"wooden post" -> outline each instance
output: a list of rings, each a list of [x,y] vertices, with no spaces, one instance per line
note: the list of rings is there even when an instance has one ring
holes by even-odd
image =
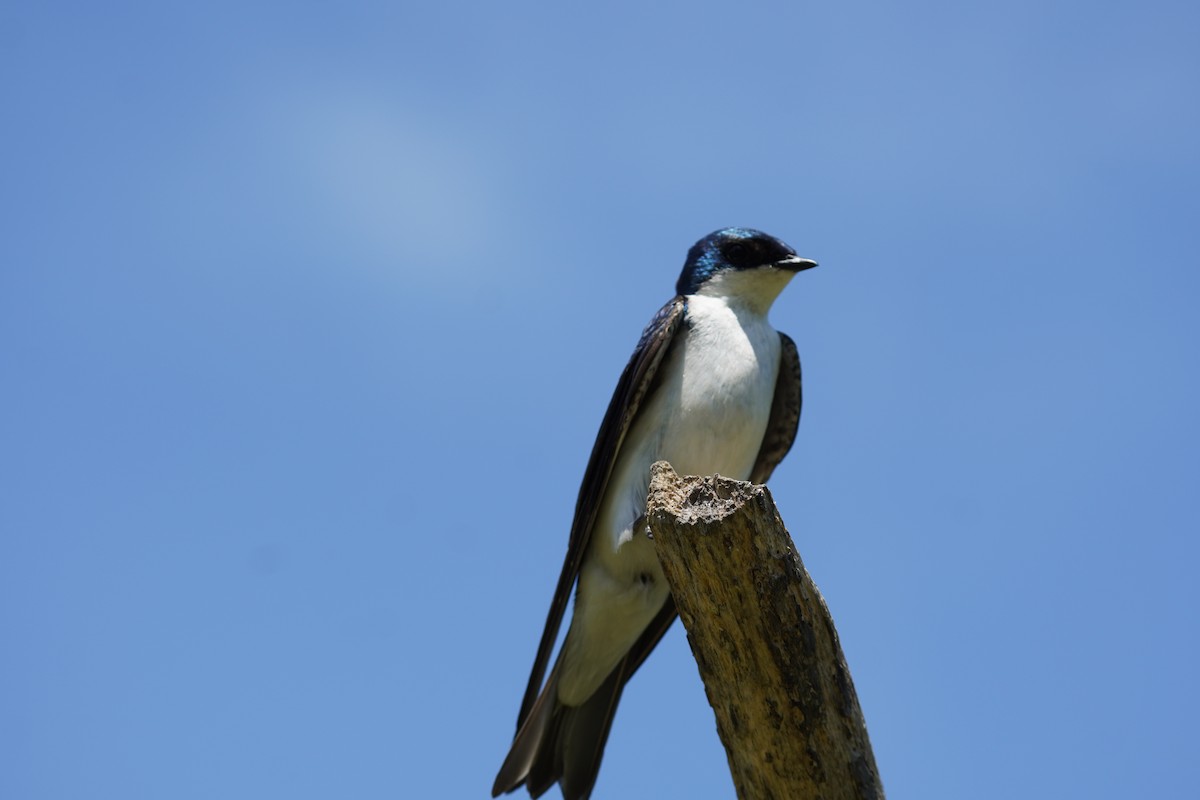
[[[646,519],[717,720],[717,729],[726,751],[738,797],[742,800],[883,800],[884,794],[855,690],[827,606],[803,565],[766,487],[719,477],[679,477],[665,461],[653,466]]]

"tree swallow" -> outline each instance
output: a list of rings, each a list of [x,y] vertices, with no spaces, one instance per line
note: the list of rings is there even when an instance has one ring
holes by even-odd
[[[798,425],[802,401],[800,362],[792,339],[773,329],[766,318],[772,303],[797,272],[816,266],[779,240],[756,230],[728,227],[704,237],[690,249],[672,299],[651,319],[620,378],[597,436],[579,492],[566,555],[518,717],[516,735],[492,788],[494,797],[525,785],[534,799],[558,782],[565,800],[589,798],[622,689],[675,619],[676,610],[643,519],[652,463],[666,459],[679,474],[713,475],[764,483],[792,446]],[[573,586],[575,601],[570,627],[544,686],[543,680]]]

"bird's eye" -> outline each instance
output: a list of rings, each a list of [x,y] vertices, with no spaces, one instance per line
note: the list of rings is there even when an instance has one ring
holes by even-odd
[[[727,259],[736,265],[745,260],[749,254],[749,248],[744,244],[740,242],[735,242],[727,247],[725,253]]]

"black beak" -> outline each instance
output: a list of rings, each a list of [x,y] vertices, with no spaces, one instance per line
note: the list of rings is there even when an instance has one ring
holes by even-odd
[[[793,255],[774,263],[775,267],[792,271],[797,272],[812,268],[818,266],[817,262],[812,260]]]

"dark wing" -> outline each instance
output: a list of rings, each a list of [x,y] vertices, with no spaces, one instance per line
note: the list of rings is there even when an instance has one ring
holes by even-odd
[[[797,349],[792,339],[780,332],[781,344],[780,365],[769,420],[760,450],[750,476],[752,483],[764,484],[792,447],[798,427],[802,403],[801,367]]]
[[[686,300],[679,295],[660,309],[643,332],[633,355],[621,375],[603,420],[588,463],[578,496],[566,557],[553,598],[517,721],[518,732],[538,696],[549,658],[597,516],[599,504],[605,493],[620,448],[642,401],[655,386],[655,376],[684,317]]]

